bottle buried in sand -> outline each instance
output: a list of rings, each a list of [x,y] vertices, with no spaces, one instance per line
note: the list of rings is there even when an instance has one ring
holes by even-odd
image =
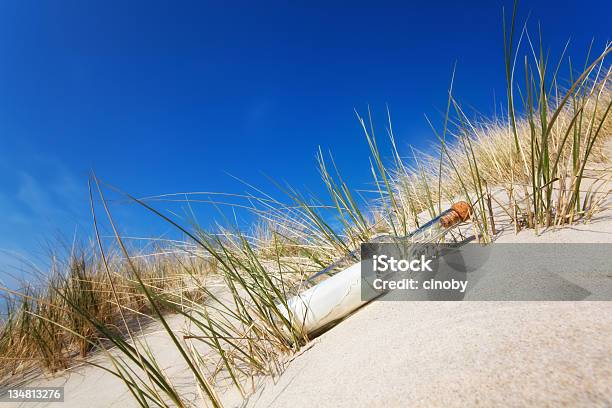
[[[342,318],[381,294],[373,289],[362,294],[361,264],[357,263],[343,270],[287,301],[289,312],[282,307],[280,308],[287,319],[291,319],[296,328],[306,333],[311,333],[334,321]],[[461,223],[469,219],[471,212],[471,206],[466,202],[462,201],[454,204],[450,208],[439,215],[405,237],[400,237],[415,243],[433,243],[443,237],[447,232]]]

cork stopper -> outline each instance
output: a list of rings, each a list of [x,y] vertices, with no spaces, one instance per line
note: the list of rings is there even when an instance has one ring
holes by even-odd
[[[444,228],[448,228],[453,226],[461,222],[467,221],[470,217],[471,213],[471,207],[468,203],[464,201],[460,201],[452,205],[449,213],[440,218],[440,223]]]

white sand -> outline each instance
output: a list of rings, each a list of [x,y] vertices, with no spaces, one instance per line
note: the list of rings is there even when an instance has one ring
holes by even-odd
[[[292,360],[280,378],[269,380],[245,404],[254,407],[306,407],[487,406],[612,406],[612,302],[373,302],[315,340],[309,348]],[[66,386],[66,400],[62,407],[127,407],[136,406],[120,380],[94,367],[85,366],[51,379],[35,380],[29,386]],[[531,231],[502,235],[497,242],[612,242],[612,221],[610,215],[604,213],[594,223],[548,232],[537,238]],[[150,333],[145,337],[160,358],[161,364],[191,399],[195,399],[193,380],[167,336],[162,333]],[[226,406],[238,406],[242,402],[232,391],[222,395]],[[36,407],[57,405],[27,403],[20,406]],[[173,324],[180,326],[181,320],[174,317]],[[0,403],[1,407],[21,405]]]
[[[326,407],[485,406],[609,406],[612,402],[612,304],[605,302],[556,303],[512,302],[426,302],[375,302],[316,341],[316,345],[294,361],[277,382],[251,398],[250,407]]]
[[[378,302],[374,301],[316,340],[314,346],[295,359],[279,379],[271,381],[250,399],[249,407],[371,407],[428,406],[460,407],[471,406],[612,406],[612,302]],[[597,242],[612,243],[612,222],[608,215],[600,215],[598,222],[549,232],[537,237],[532,231],[523,231],[519,235],[503,234],[496,242]]]
[[[93,408],[116,407],[137,407],[138,405],[120,379],[101,369],[88,365],[71,369],[57,376],[47,376],[29,382],[24,386],[33,387],[65,387],[65,403],[0,403],[0,407],[53,407],[58,406],[74,408],[89,407]],[[179,353],[161,326],[155,323],[145,329],[141,336],[152,349],[160,365],[180,388],[188,400],[194,400],[198,397],[194,393],[193,376],[186,368]],[[184,320],[178,316],[170,316],[169,321],[170,326],[178,330],[184,325]],[[104,354],[100,353],[91,360],[106,367],[113,368]],[[112,353],[116,355],[121,355],[117,352]]]

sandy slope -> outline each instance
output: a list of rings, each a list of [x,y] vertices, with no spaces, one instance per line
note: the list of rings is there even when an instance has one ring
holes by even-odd
[[[60,405],[64,407],[76,408],[86,407],[91,408],[120,407],[137,407],[138,405],[121,381],[106,371],[89,365],[83,365],[67,371],[57,376],[44,376],[30,381],[24,386],[33,387],[65,387],[65,403],[7,403],[0,402],[0,407],[52,407]],[[169,338],[160,325],[154,323],[145,329],[140,338],[145,339],[147,344],[153,350],[160,366],[163,367],[181,389],[186,398],[194,401],[197,397],[194,393],[193,378],[182,361],[180,355]],[[170,326],[179,330],[184,324],[184,320],[178,316],[170,316],[169,321]],[[112,368],[105,356],[100,353],[91,360],[96,363]]]
[[[266,381],[245,404],[254,407],[305,407],[486,406],[612,406],[612,302],[373,302],[315,340],[309,348],[293,360],[280,378]],[[65,407],[127,407],[136,406],[120,381],[99,369],[85,366],[51,379],[41,379],[31,382],[31,386],[66,386]],[[510,233],[501,236],[497,242],[612,242],[612,215],[609,211],[590,224],[548,232],[538,237],[528,230],[516,236]],[[145,338],[159,357],[161,364],[192,400],[196,400],[192,379],[167,336],[152,327]],[[235,393],[229,392],[223,396],[227,407],[241,404]],[[28,403],[20,406],[37,407],[52,405]],[[175,317],[171,323],[178,328],[183,323]],[[0,403],[0,407],[21,405]]]
[[[409,303],[404,302],[378,302],[371,305],[318,340],[316,345],[294,361],[277,382],[251,398],[250,407],[327,407],[486,406],[607,406],[612,405],[612,304],[605,302],[558,303],[450,302]]]
[[[440,406],[448,407],[483,406],[612,406],[612,302],[378,302],[374,301],[316,340],[314,346],[295,359],[279,379],[271,381],[249,400],[249,407],[307,407],[318,406],[351,407]],[[546,233],[538,237],[528,230],[517,235],[505,234],[497,242],[599,242],[612,243],[612,221],[603,214],[599,222]]]

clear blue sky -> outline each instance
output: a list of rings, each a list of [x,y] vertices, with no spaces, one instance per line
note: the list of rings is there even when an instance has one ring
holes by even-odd
[[[352,109],[363,111],[370,104],[382,131],[386,102],[390,106],[399,143],[404,152],[409,144],[424,148],[434,140],[423,117],[443,107],[453,63],[457,60],[456,93],[461,101],[488,115],[493,111],[494,95],[503,102],[504,86],[500,1],[464,2],[318,2],[289,6],[284,2],[206,2],[14,0],[0,2],[0,248],[36,253],[44,239],[59,234],[70,236],[78,223],[82,232],[90,225],[86,197],[87,172],[92,168],[104,180],[136,195],[202,190],[239,192],[243,190],[226,172],[257,184],[265,183],[263,173],[313,191],[320,191],[314,156],[318,145],[333,151],[344,174],[358,188],[369,180],[366,146]],[[519,6],[522,20],[529,11],[532,32],[540,20],[553,55],[558,55],[571,36],[570,55],[582,59],[592,36],[599,50],[610,35],[610,7],[607,2],[525,1]],[[155,235],[165,232],[144,213],[132,211],[121,220],[133,235]],[[200,209],[200,221],[206,223],[214,216],[210,209]]]

